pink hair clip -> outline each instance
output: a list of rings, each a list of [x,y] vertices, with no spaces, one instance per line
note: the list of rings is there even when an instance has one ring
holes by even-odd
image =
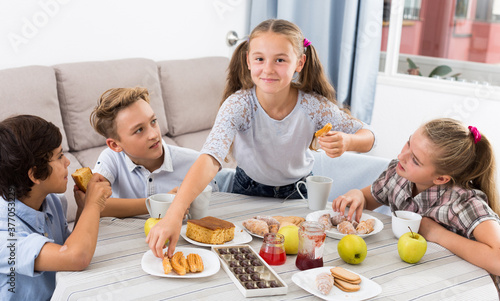
[[[303,44],[304,48],[306,48],[311,45],[311,43],[308,39],[304,38],[304,40]]]
[[[474,143],[477,144],[480,140],[481,142],[481,135],[479,131],[478,131],[476,127],[472,126],[468,126],[468,128],[472,134],[474,139]]]

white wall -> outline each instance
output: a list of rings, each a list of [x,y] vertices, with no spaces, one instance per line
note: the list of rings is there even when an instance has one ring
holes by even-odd
[[[155,60],[179,59],[209,56],[230,56],[232,52],[225,42],[226,33],[230,30],[236,30],[241,38],[247,32],[249,0],[150,0],[146,1],[132,0],[110,0],[106,1],[92,0],[77,1],[73,0],[40,0],[36,1],[22,0],[0,0],[0,69],[30,65],[51,65],[59,63],[139,57],[149,58]]]
[[[376,131],[378,140],[377,145],[369,154],[390,158],[396,158],[406,141],[421,124],[434,118],[449,117],[460,120],[466,124],[476,126],[491,142],[495,151],[497,163],[500,159],[500,135],[499,126],[500,100],[489,97],[494,93],[491,87],[484,87],[478,86],[478,90],[472,95],[459,95],[452,93],[443,93],[430,91],[417,84],[412,87],[402,87],[396,83],[392,84],[380,79],[377,88],[372,123],[372,127]]]

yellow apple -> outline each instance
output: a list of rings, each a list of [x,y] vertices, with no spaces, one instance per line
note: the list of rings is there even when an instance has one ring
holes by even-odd
[[[162,219],[160,218],[148,218],[145,223],[144,225],[144,229],[146,237],[149,233],[152,227]],[[169,240],[168,239],[165,243],[165,245],[168,244]]]
[[[398,241],[398,253],[401,259],[406,262],[411,264],[416,263],[425,255],[427,247],[427,243],[424,237],[420,234],[411,232],[407,232],[400,237]]]
[[[293,225],[288,225],[279,229],[278,233],[282,234],[285,237],[284,244],[286,254],[296,254],[298,253],[298,249],[299,241],[298,232],[299,228],[297,226]]]
[[[144,226],[145,235],[147,236],[148,235],[150,230],[157,222],[161,220],[160,218],[148,218],[145,223]]]
[[[339,242],[337,246],[337,250],[339,255],[346,263],[353,264],[358,264],[362,262],[366,258],[367,252],[367,246],[364,240],[360,236],[351,234],[343,237]]]

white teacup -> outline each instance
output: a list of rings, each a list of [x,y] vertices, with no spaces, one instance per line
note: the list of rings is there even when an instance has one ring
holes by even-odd
[[[396,216],[392,213],[392,230],[396,238],[400,238],[404,233],[410,232],[409,226],[412,232],[418,233],[420,224],[422,217],[420,214],[409,211],[395,211]]]
[[[164,217],[169,207],[175,198],[175,194],[159,193],[161,194],[155,194],[148,197],[145,201],[146,206],[151,217],[160,218]]]
[[[212,186],[208,185],[195,199],[190,206],[189,211],[189,217],[192,219],[200,219],[207,216],[208,214],[208,210],[212,192]]]
[[[298,191],[302,198],[306,199],[300,191],[299,186],[302,184],[306,185],[308,197],[308,203],[309,209],[314,210],[324,210],[326,206],[329,195],[333,181],[331,178],[324,176],[309,176],[306,178],[306,182],[302,181],[298,181],[296,185]]]

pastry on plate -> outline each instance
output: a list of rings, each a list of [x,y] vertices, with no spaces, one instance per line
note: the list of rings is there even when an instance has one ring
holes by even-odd
[[[318,220],[319,223],[322,224],[325,230],[330,230],[333,226],[331,220],[331,215],[328,213],[321,215]]]
[[[189,238],[198,242],[209,244],[223,244],[229,241],[233,240],[234,236],[235,226],[233,223],[216,218],[211,216],[208,216],[198,220],[187,220],[186,236]]]
[[[334,285],[334,278],[331,273],[324,272],[317,275],[315,281],[316,287],[322,294],[327,295],[328,295]]]
[[[267,223],[265,221],[253,218],[252,219],[248,219],[243,221],[242,223],[244,227],[252,233],[260,236],[264,236],[265,234],[269,233],[269,227]]]
[[[347,234],[355,234],[357,233],[355,228],[351,222],[347,221],[344,221],[337,225],[337,229],[340,233]]]
[[[282,224],[284,222],[288,222],[293,224],[297,226],[300,226],[301,223],[305,221],[305,218],[296,216],[273,216],[273,218],[280,222],[280,227],[282,227],[281,223]]]
[[[363,221],[362,221],[356,226],[356,230],[358,234],[367,234],[371,233],[374,229],[375,224],[375,220],[373,219],[368,219]]]
[[[202,272],[204,269],[203,261],[200,255],[192,253],[187,255],[187,263],[189,267],[190,272]]]

